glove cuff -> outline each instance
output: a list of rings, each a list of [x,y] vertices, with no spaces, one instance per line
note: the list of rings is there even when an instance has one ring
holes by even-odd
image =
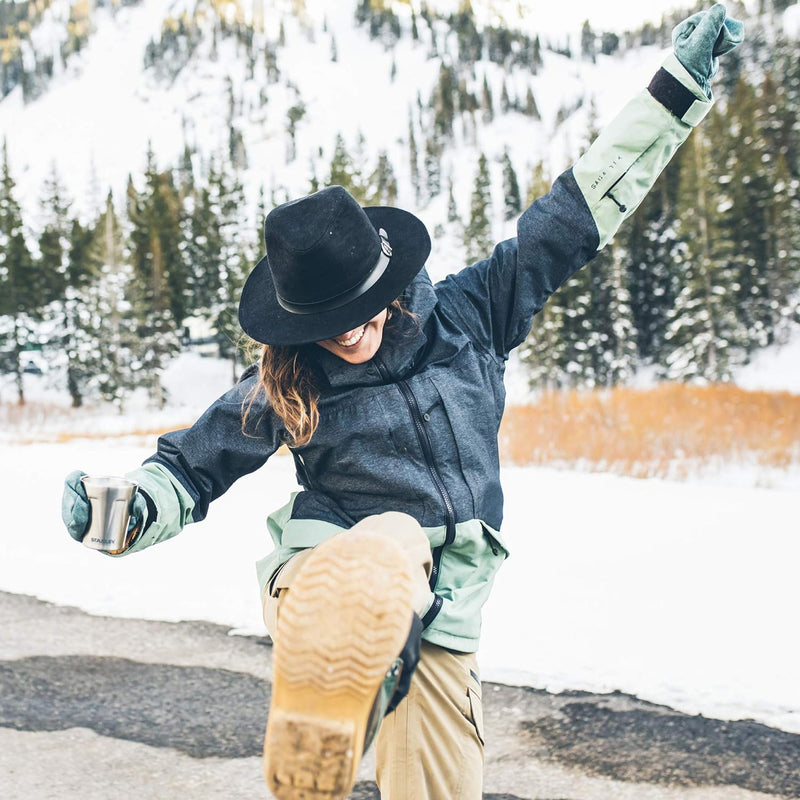
[[[702,121],[713,105],[713,100],[707,96],[676,56],[672,54],[665,61],[648,86],[649,94],[685,124],[695,127]]]

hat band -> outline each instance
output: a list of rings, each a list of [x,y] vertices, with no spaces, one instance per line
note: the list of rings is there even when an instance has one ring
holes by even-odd
[[[321,313],[334,310],[344,306],[360,297],[373,287],[385,272],[391,260],[392,251],[385,236],[385,232],[381,229],[381,252],[377,262],[366,279],[354,287],[326,300],[310,303],[296,303],[283,298],[276,290],[276,299],[282,308],[291,313],[304,315]]]

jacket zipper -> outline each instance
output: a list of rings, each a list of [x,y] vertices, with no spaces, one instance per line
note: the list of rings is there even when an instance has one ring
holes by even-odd
[[[431,442],[424,425],[423,418],[416,398],[407,382],[402,380],[394,381],[389,371],[379,358],[375,357],[374,361],[384,381],[396,384],[408,407],[429,473],[440,496],[445,510],[446,532],[444,543],[433,550],[433,564],[429,583],[431,590],[435,591],[440,571],[441,558],[445,547],[453,543],[455,539],[455,512],[452,500],[435,464]],[[429,624],[442,606],[441,598],[436,596],[432,607],[423,620],[423,624]]]

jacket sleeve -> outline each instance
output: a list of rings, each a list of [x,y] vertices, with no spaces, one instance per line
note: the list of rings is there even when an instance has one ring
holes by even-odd
[[[502,358],[525,340],[534,316],[557,289],[611,240],[623,221],[634,212],[692,128],[700,122],[713,104],[673,54],[667,59],[646,90],[631,100],[603,131],[576,164],[557,179],[549,193],[532,204],[517,221],[517,237],[498,244],[490,257],[454,274],[436,286],[442,311],[457,320],[479,346],[487,347]]]
[[[171,432],[159,437],[157,452],[139,468],[126,475],[137,482],[148,504],[147,527],[124,553],[131,553],[175,536],[190,522],[202,520],[206,516],[210,502],[222,495],[237,479],[260,468],[281,444],[281,429],[274,414],[270,410],[262,393],[257,396],[250,407],[247,424],[243,429],[243,412],[250,404],[251,394],[257,386],[257,375],[249,369],[238,384],[212,404],[190,428]]]

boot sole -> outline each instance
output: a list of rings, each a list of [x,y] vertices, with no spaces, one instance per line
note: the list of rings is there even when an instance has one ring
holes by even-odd
[[[269,790],[280,800],[343,800],[351,790],[361,758],[369,713],[389,666],[402,649],[410,629],[412,586],[409,561],[402,549],[392,540],[364,531],[339,534],[317,546],[296,577],[281,606],[275,643],[272,695],[265,740],[264,769]]]

